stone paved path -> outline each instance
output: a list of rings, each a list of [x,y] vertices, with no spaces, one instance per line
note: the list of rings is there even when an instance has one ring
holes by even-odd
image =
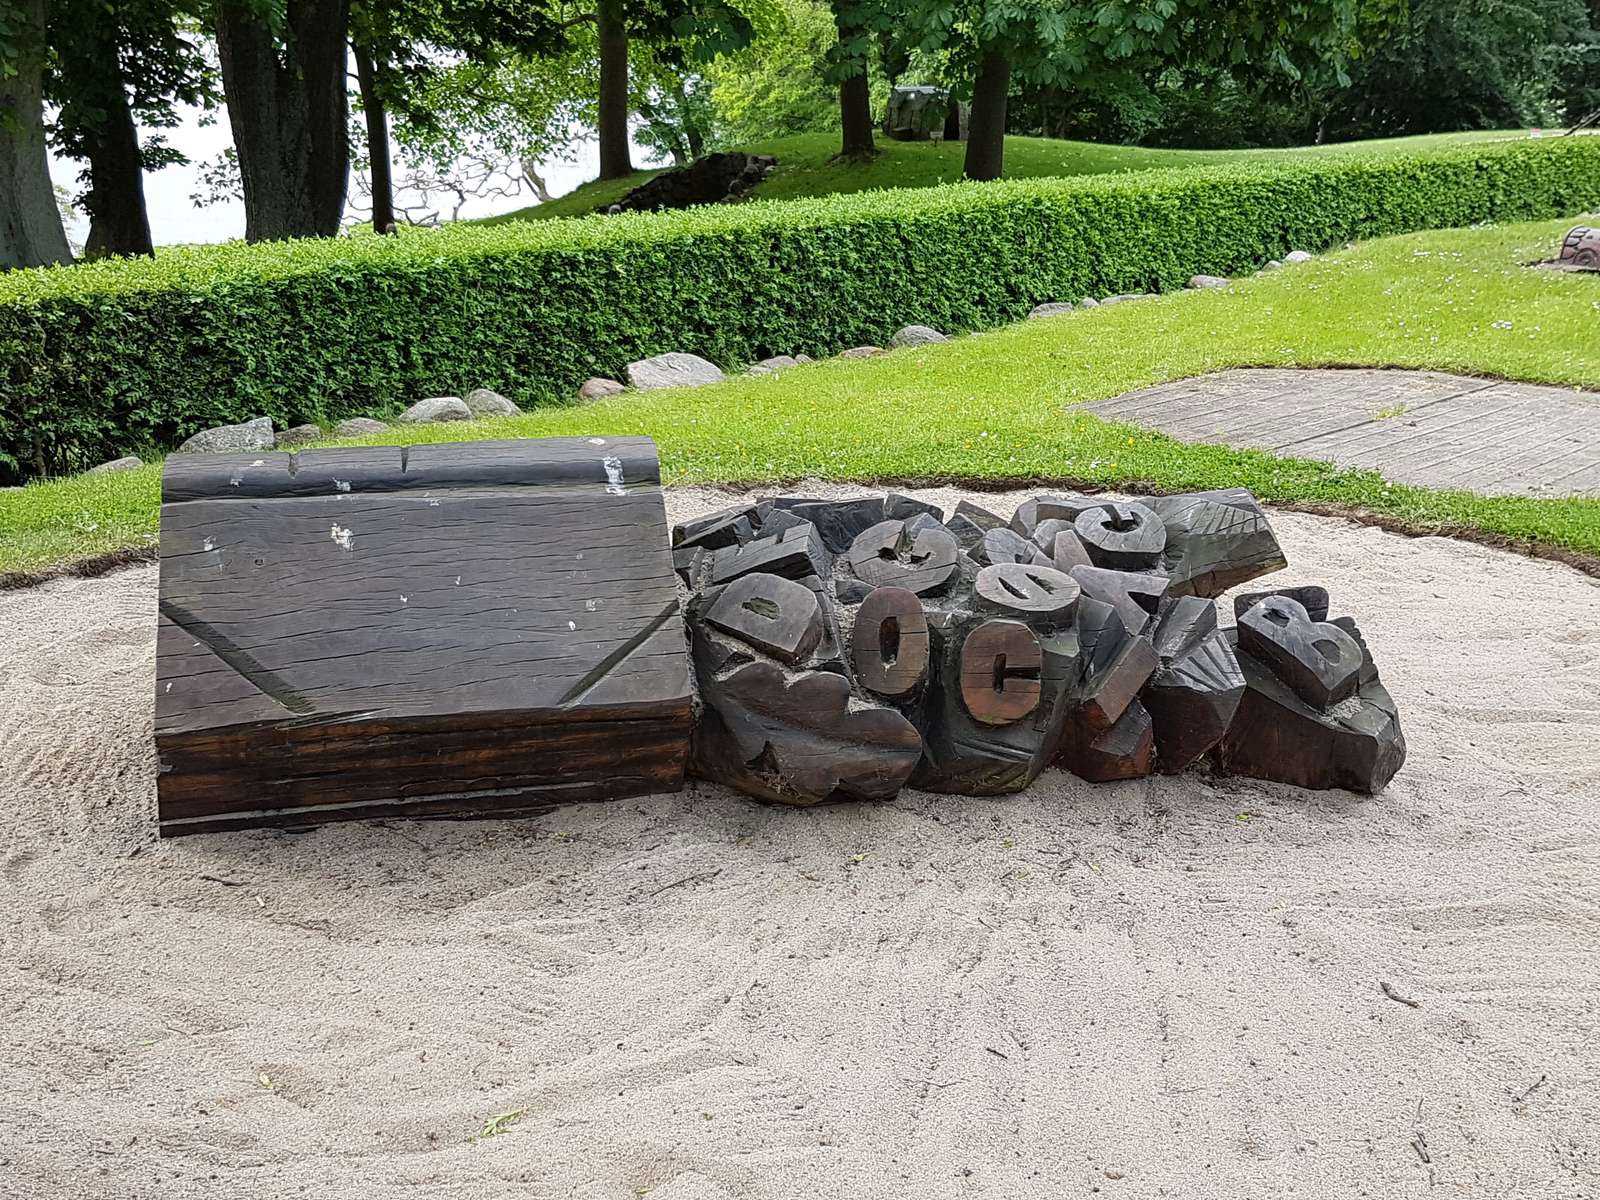
[[[1412,371],[1237,369],[1150,388],[1084,406],[1098,417],[1152,428],[1184,441],[1218,443],[1373,469],[1395,482],[1503,495],[1600,497],[1600,393]]]

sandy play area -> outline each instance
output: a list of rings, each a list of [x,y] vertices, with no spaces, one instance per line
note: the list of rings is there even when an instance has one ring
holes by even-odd
[[[1600,582],[1568,568],[1441,539],[1412,540],[1322,517],[1274,515],[1293,567],[1274,582],[1326,582],[1336,612],[1357,616],[1402,714],[1411,757],[1384,795],[1370,799],[1191,774],[1100,787],[1051,770],[1025,795],[994,801],[905,793],[894,803],[783,811],[713,787],[518,820],[351,825],[154,840],[154,567],[0,594],[0,1197],[146,1200],[186,1197],[663,1200],[920,1197],[1590,1197],[1600,1194]],[[677,492],[674,516],[719,507],[726,497]],[[1009,513],[1016,494],[978,500]]]

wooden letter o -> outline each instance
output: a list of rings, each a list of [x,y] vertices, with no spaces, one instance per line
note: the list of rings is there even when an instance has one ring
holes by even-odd
[[[852,655],[857,677],[864,688],[886,697],[900,697],[912,691],[925,677],[929,661],[929,634],[926,616],[917,595],[906,588],[886,586],[874,589],[858,609],[852,637]]]

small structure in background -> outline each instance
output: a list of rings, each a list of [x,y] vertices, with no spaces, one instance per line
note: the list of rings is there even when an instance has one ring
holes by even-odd
[[[654,211],[719,203],[735,200],[764,180],[779,165],[776,156],[726,152],[709,154],[684,167],[660,173],[605,208],[605,212]]]
[[[937,140],[957,141],[965,139],[967,126],[967,106],[952,100],[948,89],[930,85],[892,87],[887,104],[884,131],[887,136],[902,141]]]

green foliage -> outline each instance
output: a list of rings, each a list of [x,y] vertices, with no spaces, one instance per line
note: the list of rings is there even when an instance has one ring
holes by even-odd
[[[1245,78],[1295,80],[1338,59],[1354,12],[1354,0],[1024,0],[918,0],[910,9],[925,49],[948,47],[970,68],[980,54],[993,49],[1010,58],[1014,80],[1024,83],[1125,90],[1144,78],[1174,67],[1210,64]]]
[[[1369,136],[1453,129],[1559,124],[1565,116],[1576,121],[1584,112],[1562,113],[1563,90],[1588,62],[1600,61],[1600,32],[1584,0],[1413,0],[1389,14],[1383,5],[1366,14],[1356,33],[1361,49],[1352,66],[1350,86],[1325,94],[1326,127],[1331,136]]]
[[[730,366],[776,353],[823,353],[885,338],[899,325],[918,320],[955,333],[1012,321],[1046,298],[1177,288],[1194,272],[1237,275],[1293,247],[1319,249],[1357,237],[1579,211],[1600,203],[1600,141],[1575,139],[1483,145],[1416,156],[1351,155],[1269,165],[933,188],[608,218],[447,228],[401,236],[182,249],[156,257],[0,276],[0,457],[22,474],[60,473],[130,446],[166,445],[203,426],[264,414],[283,424],[389,410],[421,397],[487,385],[528,405],[559,399],[589,374],[617,375],[628,360],[668,350],[693,351]]]
[[[828,55],[837,42],[837,28],[827,7],[812,0],[780,0],[769,20],[757,26],[755,39],[744,50],[715,59],[704,72],[711,85],[719,142],[734,145],[810,132],[834,131],[839,119],[837,87],[826,78]]]

